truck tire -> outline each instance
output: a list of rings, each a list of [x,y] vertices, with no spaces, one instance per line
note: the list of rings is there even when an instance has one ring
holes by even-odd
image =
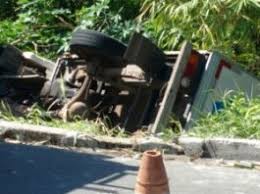
[[[81,58],[86,58],[90,55],[96,55],[100,57],[104,56],[102,57],[113,59],[122,59],[123,56],[126,49],[126,46],[122,43],[117,40],[110,37],[100,32],[89,30],[77,29],[79,30],[74,31],[72,35],[72,38],[70,42],[70,48],[71,52],[77,54]]]

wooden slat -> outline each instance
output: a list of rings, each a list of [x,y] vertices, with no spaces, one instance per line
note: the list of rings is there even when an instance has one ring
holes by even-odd
[[[192,50],[192,46],[189,42],[185,42],[182,47],[178,56],[176,62],[173,67],[172,73],[170,78],[162,101],[157,115],[154,123],[152,127],[152,133],[156,133],[160,131],[167,123],[171,114],[173,106],[175,102],[176,98],[179,88],[182,76],[189,59]]]

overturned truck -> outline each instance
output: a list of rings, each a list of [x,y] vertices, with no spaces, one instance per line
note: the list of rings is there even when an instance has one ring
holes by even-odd
[[[184,43],[180,51],[163,52],[148,39],[138,33],[134,33],[127,46],[122,43],[100,32],[78,29],[72,33],[72,37],[69,46],[69,51],[60,56],[55,63],[29,52],[23,52],[10,45],[3,45],[0,49],[0,98],[8,104],[15,115],[24,115],[35,102],[45,109],[52,116],[68,121],[76,117],[91,120],[101,118],[108,121],[110,127],[118,126],[130,132],[145,128],[155,132],[166,125],[170,117],[174,115],[181,123],[184,128],[190,128],[202,112],[212,112],[218,99],[209,98],[209,91],[232,89],[237,82],[231,79],[236,78],[244,84],[242,88],[249,92],[254,91],[255,95],[259,95],[259,80],[244,71],[237,65],[217,52],[195,51],[189,43]],[[249,86],[253,90],[248,90]]]

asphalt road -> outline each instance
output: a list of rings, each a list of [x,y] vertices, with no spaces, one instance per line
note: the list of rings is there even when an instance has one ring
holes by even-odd
[[[138,168],[138,161],[134,159],[121,157],[110,157],[93,153],[83,154],[59,149],[12,144],[0,143],[0,194],[82,194],[133,194],[136,176]],[[178,161],[166,161],[166,166],[171,188],[171,194],[260,194],[260,172],[252,170],[230,168],[214,166],[197,165]]]

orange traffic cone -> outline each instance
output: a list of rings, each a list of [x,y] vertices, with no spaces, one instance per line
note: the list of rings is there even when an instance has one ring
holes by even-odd
[[[167,175],[166,176],[166,172],[161,153],[158,151],[145,151],[143,155],[140,166],[137,178],[137,181],[135,189],[135,194],[170,194]]]

